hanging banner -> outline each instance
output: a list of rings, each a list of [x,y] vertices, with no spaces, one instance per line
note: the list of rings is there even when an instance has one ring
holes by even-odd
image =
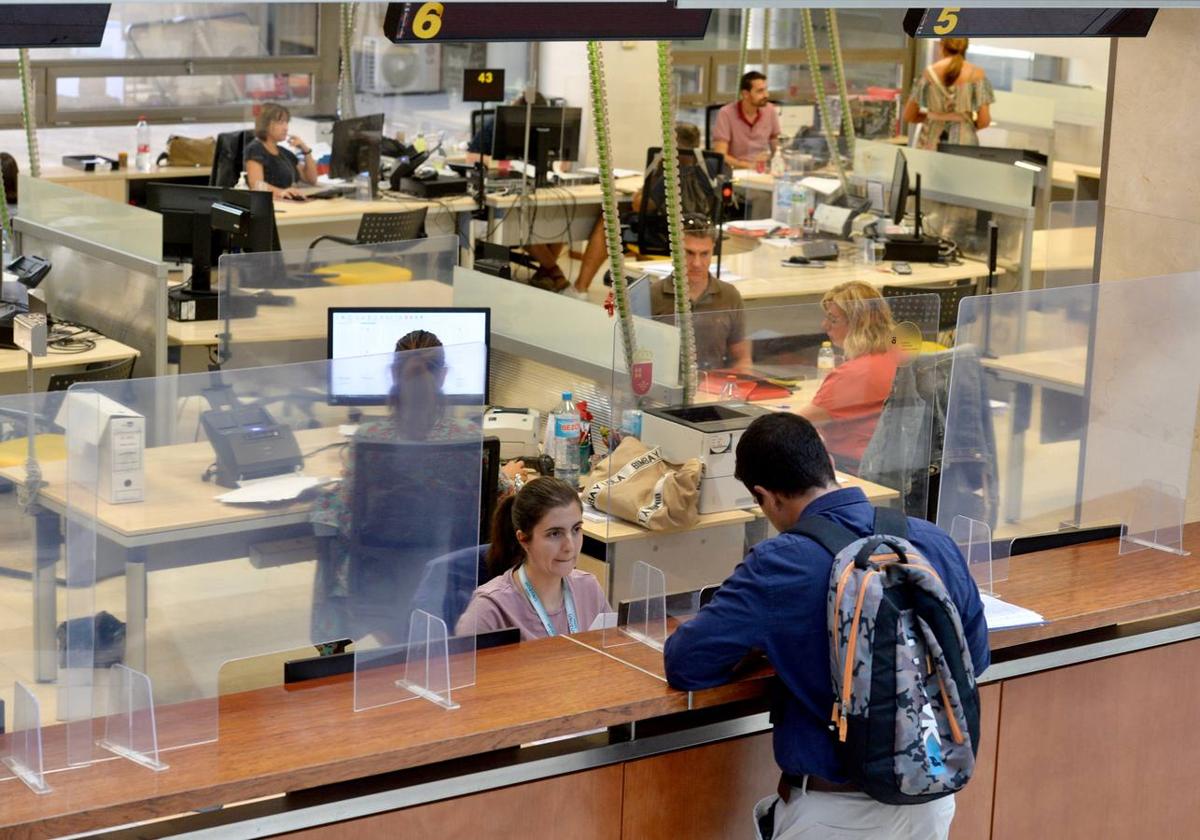
[[[395,43],[445,41],[547,41],[703,39],[712,10],[705,9],[679,9],[674,2],[660,2],[567,3],[505,2],[484,3],[422,2],[388,4],[384,24],[384,34]]]
[[[1157,11],[1151,8],[983,8],[969,7],[909,8],[902,27],[908,35],[915,38],[968,37],[1146,37]]]

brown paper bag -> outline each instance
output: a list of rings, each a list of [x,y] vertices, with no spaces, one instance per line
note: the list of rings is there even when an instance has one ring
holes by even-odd
[[[594,482],[583,497],[598,510],[651,530],[666,530],[688,528],[698,521],[699,485],[702,475],[702,465],[699,459],[691,459],[677,467],[664,461],[658,448],[648,449],[638,438],[626,437],[612,453],[593,468],[591,476]]]

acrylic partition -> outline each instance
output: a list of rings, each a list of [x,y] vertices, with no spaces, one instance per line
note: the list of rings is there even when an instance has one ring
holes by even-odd
[[[20,218],[53,228],[59,233],[152,261],[162,261],[162,217],[158,213],[105,198],[49,181],[22,174],[19,178]]]
[[[978,349],[977,359],[953,366],[941,476],[937,523],[947,530],[960,514],[990,526],[997,541],[1063,529],[1120,523],[1143,534],[1169,526],[1145,511],[1174,511],[1167,517],[1178,530],[1189,481],[1200,374],[1193,362],[1200,350],[1200,274],[1193,273],[966,299],[960,309],[958,344]]]
[[[590,431],[596,461],[582,478],[586,516],[606,559],[611,603],[618,613],[617,624],[596,641],[611,654],[652,672],[643,647],[661,645],[662,635],[697,609],[703,589],[721,584],[745,554],[746,548],[769,534],[750,492],[734,475],[737,441],[754,418],[778,411],[811,416],[834,458],[840,484],[861,489],[875,505],[900,507],[923,518],[932,463],[931,439],[937,396],[929,390],[935,381],[933,360],[950,352],[935,346],[940,302],[935,294],[890,299],[875,298],[824,309],[818,304],[760,310],[730,310],[693,314],[698,364],[698,389],[689,404],[656,398],[646,387],[663,367],[678,371],[679,355],[663,356],[646,350],[635,330],[632,377],[622,371],[625,348],[619,336],[615,343],[611,392],[605,403],[588,409],[595,416]],[[779,332],[780,322],[798,325],[793,332]],[[804,324],[823,324],[827,332],[811,332]]]
[[[442,236],[423,239],[368,245],[345,245],[328,241],[312,249],[301,251],[225,254],[219,259],[218,276],[220,321],[211,325],[214,332],[224,332],[219,350],[223,369],[230,369],[323,360],[327,355],[327,311],[333,307],[449,307],[452,303],[451,280],[458,257],[458,237]],[[391,352],[391,346],[371,348],[366,353]]]
[[[67,392],[67,473],[66,526],[67,612],[72,621],[108,613],[121,619],[124,650],[108,649],[89,633],[67,633],[67,658],[76,671],[67,682],[73,764],[114,753],[151,765],[171,765],[171,750],[219,738],[218,696],[282,682],[282,661],[311,658],[351,643],[354,677],[342,687],[346,708],[360,709],[417,698],[448,700],[474,681],[474,631],[457,625],[478,580],[481,509],[494,501],[497,487],[483,487],[482,397],[453,395],[445,384],[463,370],[484,370],[484,344],[417,349],[395,354],[76,387]],[[167,411],[174,417],[173,435],[141,450],[140,419]],[[368,392],[379,395],[355,427],[335,394]],[[102,752],[91,747],[105,732],[114,733]]]
[[[1094,276],[1098,206],[1096,201],[1051,202],[1047,229],[1035,233],[1034,270],[1043,274],[1042,285],[1047,289],[1093,282]]]

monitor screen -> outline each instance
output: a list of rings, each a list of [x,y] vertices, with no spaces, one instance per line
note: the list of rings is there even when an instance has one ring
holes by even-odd
[[[339,120],[333,125],[329,176],[335,179],[352,180],[361,172],[369,172],[373,183],[378,182],[384,115],[380,113],[366,116]]]
[[[490,308],[329,308],[328,313],[329,402],[336,405],[385,405],[392,386],[391,357],[400,338],[415,330],[426,330],[437,336],[445,349],[447,373],[442,392],[450,403],[486,405],[488,398]],[[374,356],[370,364],[338,365],[335,360]],[[476,345],[486,345],[482,358]]]

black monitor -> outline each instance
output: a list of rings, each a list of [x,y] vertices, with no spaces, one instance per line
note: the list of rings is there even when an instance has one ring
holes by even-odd
[[[328,309],[327,336],[327,356],[330,361],[328,402],[333,405],[386,405],[392,386],[391,357],[398,339],[415,330],[426,330],[437,336],[445,349],[447,375],[441,391],[448,403],[482,405],[489,403],[490,308],[353,307]],[[374,356],[370,364],[360,363],[336,364],[337,359],[354,359]],[[469,345],[486,345],[481,365],[477,350]]]
[[[579,156],[582,112],[580,108],[536,107],[529,108],[530,115],[528,136],[530,157],[525,158],[526,122],[526,105],[499,107],[495,109],[493,141],[491,157],[497,160],[521,160],[534,163],[537,169],[536,184],[539,188],[549,184],[548,174],[553,160],[577,160]]]
[[[379,114],[335,121],[332,131],[332,148],[330,160],[330,178],[352,181],[361,171],[370,173],[373,194],[380,177],[380,153],[383,131],[384,114]]]
[[[892,221],[898,225],[902,223],[905,215],[909,194],[909,184],[906,157],[902,151],[897,149],[891,187],[889,211]]]
[[[147,208],[162,214],[163,260],[191,261],[192,269],[190,288],[195,292],[212,292],[211,272],[221,254],[232,249],[251,252],[269,252],[276,249],[273,197],[270,192],[242,190],[168,183],[149,183],[147,187]]]

